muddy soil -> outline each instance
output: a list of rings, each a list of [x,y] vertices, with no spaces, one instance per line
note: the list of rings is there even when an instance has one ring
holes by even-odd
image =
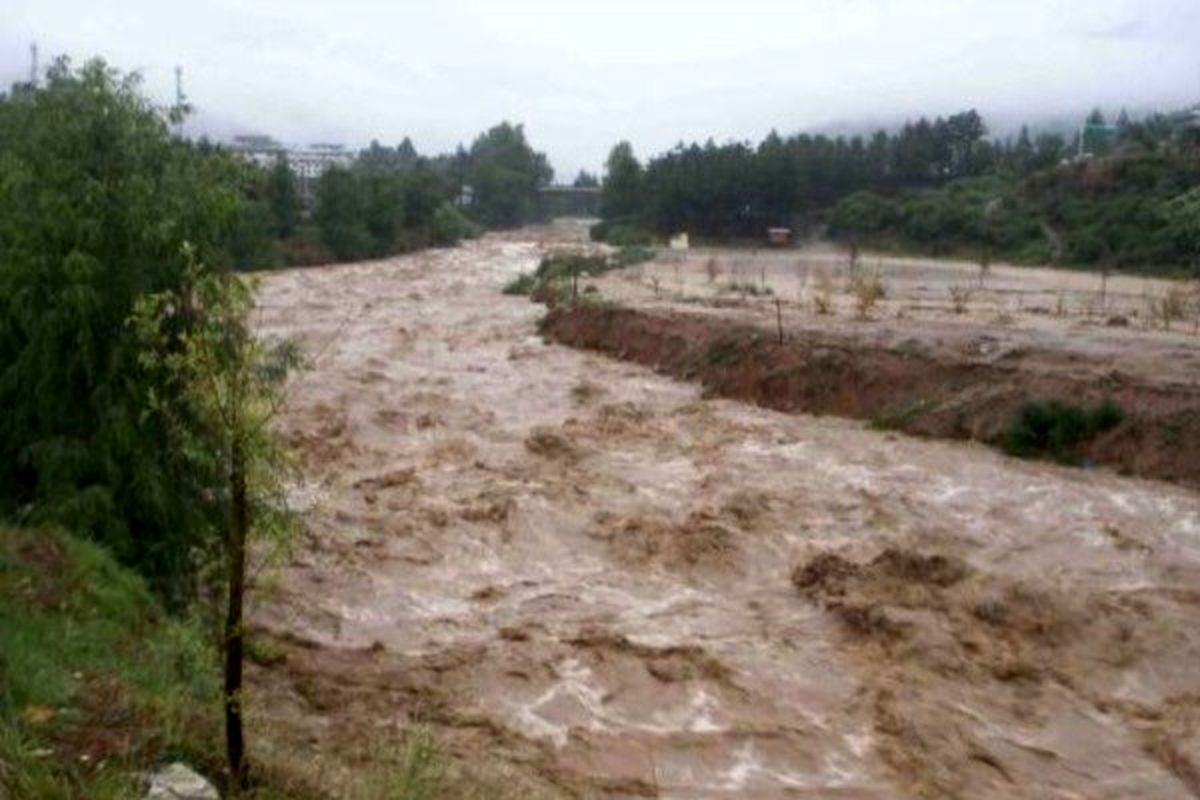
[[[841,332],[783,326],[779,317],[775,326],[743,321],[727,313],[719,316],[688,310],[616,306],[602,302],[557,303],[540,327],[544,334],[558,343],[594,350],[649,366],[664,374],[699,382],[706,393],[755,403],[779,410],[865,419],[878,428],[940,438],[971,439],[1004,447],[1006,434],[1028,404],[1056,402],[1088,409],[1115,403],[1121,418],[1105,429],[1046,457],[1087,465],[1105,465],[1125,474],[1173,481],[1200,488],[1200,373],[1189,381],[1168,371],[1138,376],[1122,370],[1122,355],[1089,353],[1075,347],[1017,344],[980,331],[972,342],[950,344],[921,335],[870,339]],[[1131,358],[1129,367],[1146,365]]]
[[[282,427],[302,463],[292,500],[303,516],[303,537],[273,592],[259,594],[252,625],[280,654],[252,672],[254,718],[338,787],[370,760],[378,745],[415,722],[427,723],[457,763],[493,788],[482,795],[687,798],[1104,797],[1200,797],[1200,627],[1200,498],[1182,487],[1015,460],[978,445],[922,440],[869,430],[859,422],[786,413],[700,395],[699,387],[657,375],[646,367],[544,342],[536,333],[541,307],[499,293],[501,285],[579,229],[559,228],[489,238],[455,249],[359,265],[273,273],[262,288],[262,330],[299,337],[315,365],[294,383]]]

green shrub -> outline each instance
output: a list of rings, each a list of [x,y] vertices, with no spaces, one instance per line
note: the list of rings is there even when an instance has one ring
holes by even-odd
[[[739,293],[752,296],[770,296],[774,294],[773,289],[769,286],[763,286],[750,281],[734,281],[727,284],[723,287],[724,291],[732,293]]]
[[[877,194],[867,191],[860,191],[847,196],[836,205],[832,213],[829,224],[830,234],[836,237],[870,237],[885,231],[901,219],[901,211],[894,202]]]
[[[1047,457],[1066,463],[1078,463],[1078,446],[1104,431],[1113,428],[1125,419],[1125,412],[1110,399],[1091,407],[1084,407],[1055,401],[1026,403],[1011,420],[1004,434],[1003,441],[1004,450],[1011,455],[1028,458]]]
[[[319,232],[312,226],[299,226],[291,236],[282,240],[281,245],[283,259],[286,266],[316,266],[334,263],[337,259],[335,254],[320,240]]]
[[[932,403],[924,398],[895,409],[885,411],[868,422],[868,428],[881,431],[904,430],[919,418],[929,412],[932,407]]]
[[[539,283],[538,279],[532,274],[522,272],[505,285],[501,292],[507,295],[531,295]]]
[[[576,276],[599,276],[617,267],[604,256],[572,251],[562,251],[549,254],[542,259],[535,274],[538,281],[543,284],[557,280],[568,280]]]
[[[617,247],[647,247],[653,244],[653,236],[651,232],[638,226],[620,224],[611,226],[604,237],[605,242]]]
[[[464,216],[459,210],[449,203],[444,203],[436,209],[431,222],[430,235],[432,243],[436,246],[451,246],[464,239],[476,238],[479,234],[479,227]]]
[[[610,256],[609,261],[614,268],[623,268],[647,262],[653,260],[657,254],[655,250],[646,247],[633,245],[635,246],[622,246],[618,251]]]
[[[502,288],[502,293],[512,295],[532,295],[536,300],[562,299],[572,292],[570,286],[578,277],[594,277],[653,256],[653,252],[635,248],[628,252],[624,249],[611,257],[574,251],[560,251],[547,254],[542,260],[534,273],[520,273]],[[582,288],[584,294],[595,294],[599,291],[596,286]]]

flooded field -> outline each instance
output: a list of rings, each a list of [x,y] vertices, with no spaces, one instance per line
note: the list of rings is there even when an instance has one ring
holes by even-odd
[[[784,414],[725,400],[702,399],[697,387],[656,375],[647,368],[544,342],[535,333],[543,308],[499,289],[548,249],[577,239],[579,228],[560,227],[489,237],[458,248],[358,265],[272,273],[262,287],[262,330],[297,337],[312,357],[312,369],[296,379],[282,427],[302,461],[293,499],[304,520],[298,551],[253,613],[253,627],[285,656],[253,672],[255,715],[336,780],[370,759],[377,743],[417,723],[427,724],[447,752],[502,796],[729,798],[1061,797],[1200,797],[1200,496],[1176,486],[1007,458],[979,445],[911,439],[845,420]],[[601,289],[647,304],[677,302],[722,315],[744,311],[686,302],[708,281],[699,261],[682,275],[676,300],[662,296],[679,265],[665,263],[603,278]],[[1188,377],[1171,353],[1195,358],[1185,333],[1134,332],[1181,382]],[[850,326],[847,313],[829,320],[796,310],[794,325]],[[939,306],[933,330],[961,330],[958,315]],[[1091,342],[1116,334],[1098,324]]]

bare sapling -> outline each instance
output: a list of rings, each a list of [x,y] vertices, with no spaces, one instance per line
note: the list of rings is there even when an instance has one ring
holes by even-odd
[[[1200,275],[1193,280],[1192,297],[1193,327],[1193,335],[1200,335]]]
[[[802,261],[797,261],[795,266],[797,281],[797,301],[802,304],[806,288],[808,283],[809,271],[807,264]]]
[[[1182,283],[1174,280],[1171,285],[1165,290],[1157,302],[1158,316],[1161,321],[1165,331],[1170,331],[1172,322],[1181,321],[1186,318],[1189,301],[1188,288]]]
[[[714,284],[721,273],[719,263],[715,256],[709,256],[705,262],[705,268],[708,284]]]
[[[884,297],[886,293],[885,288],[879,273],[859,275],[853,282],[852,289],[855,299],[857,314],[859,319],[867,319],[878,301]]]
[[[978,264],[978,288],[983,289],[987,278],[990,273],[992,265],[992,257],[990,249],[985,247],[981,252]]]
[[[952,306],[955,314],[962,315],[967,311],[971,298],[972,292],[969,286],[955,284],[948,288]]]
[[[834,303],[833,299],[834,291],[834,283],[827,273],[821,272],[817,277],[814,288],[813,301],[816,312],[821,315],[830,315],[833,311]]]

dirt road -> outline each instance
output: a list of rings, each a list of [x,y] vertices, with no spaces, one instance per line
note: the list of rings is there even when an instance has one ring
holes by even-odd
[[[286,658],[254,672],[255,716],[280,728],[336,781],[371,757],[373,743],[421,720],[465,766],[514,796],[721,798],[1078,797],[1200,798],[1200,497],[1177,487],[1005,458],[983,447],[916,440],[868,430],[856,422],[788,415],[698,396],[696,389],[628,364],[544,343],[534,333],[541,307],[498,292],[510,276],[533,267],[550,240],[576,235],[564,229],[474,241],[462,248],[360,265],[273,273],[263,286],[263,330],[299,337],[315,364],[295,385],[283,428],[301,454],[303,478],[294,491],[306,532],[278,587],[252,614],[259,636],[274,639]]]

